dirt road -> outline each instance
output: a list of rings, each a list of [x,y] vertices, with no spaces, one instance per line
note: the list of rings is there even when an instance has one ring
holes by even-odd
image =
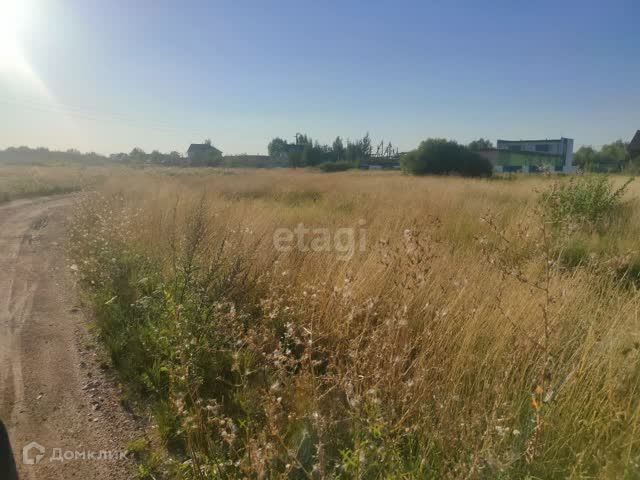
[[[19,201],[0,206],[0,418],[7,426],[19,474],[21,479],[125,479],[133,477],[130,462],[119,457],[126,449],[126,443],[137,436],[134,422],[120,407],[117,400],[118,393],[97,365],[93,349],[87,346],[92,341],[86,330],[86,323],[74,292],[73,276],[65,262],[64,251],[66,216],[74,199],[68,196]],[[0,472],[0,478],[4,478],[5,472]]]

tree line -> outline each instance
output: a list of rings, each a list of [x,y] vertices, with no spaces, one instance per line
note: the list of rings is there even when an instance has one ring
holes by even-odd
[[[269,156],[276,161],[284,162],[289,166],[294,168],[301,167],[319,167],[328,171],[341,170],[340,166],[356,168],[363,163],[369,163],[373,160],[382,166],[386,163],[390,164],[397,163],[399,156],[399,150],[390,142],[386,143],[382,141],[374,147],[369,133],[360,139],[353,141],[349,139],[345,141],[341,136],[337,136],[331,145],[321,144],[306,134],[296,133],[293,143],[279,137],[272,139],[268,146]]]
[[[636,172],[640,171],[640,156],[632,158],[628,151],[628,143],[618,139],[617,141],[603,145],[599,150],[590,146],[581,146],[575,153],[573,157],[573,163],[579,168],[586,171],[599,172],[618,172],[629,171]]]
[[[184,165],[185,157],[178,152],[162,153],[157,150],[147,153],[139,148],[135,148],[129,153],[117,153],[107,156],[93,152],[83,153],[75,149],[61,150],[50,150],[44,147],[32,148],[24,146],[10,147],[4,150],[0,150],[0,162],[14,164],[37,164],[76,163],[80,163],[97,165],[101,164],[116,163],[127,165],[137,165],[150,164],[171,166]]]
[[[147,153],[140,148],[135,147],[130,153],[119,153],[109,155],[109,161],[126,165],[141,165],[148,164],[168,166],[180,166],[185,164],[185,156],[178,152],[174,151],[167,153],[162,153],[157,150]]]
[[[222,156],[216,152],[198,154],[190,158],[180,152],[174,151],[163,153],[157,150],[148,153],[137,147],[128,152],[115,153],[110,155],[104,155],[93,152],[83,153],[75,149],[61,150],[50,150],[44,147],[34,148],[22,146],[20,147],[10,147],[4,150],[0,150],[0,162],[5,164],[50,165],[76,163],[91,165],[99,165],[116,164],[130,166],[146,166],[214,167],[237,168],[260,168],[287,167],[289,163],[276,161],[266,155],[254,155],[244,154]]]
[[[41,164],[77,162],[77,163],[96,164],[104,164],[109,162],[109,158],[103,155],[94,152],[82,153],[75,149],[69,149],[64,151],[52,150],[43,147],[31,148],[24,146],[18,147],[10,147],[4,150],[0,150],[0,163],[19,164],[30,164],[34,165]]]

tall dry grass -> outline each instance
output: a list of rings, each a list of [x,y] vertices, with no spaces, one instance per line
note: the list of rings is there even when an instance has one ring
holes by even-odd
[[[161,438],[177,460],[162,462],[156,457],[140,467],[140,475],[192,478],[636,478],[639,474],[640,298],[633,282],[622,282],[620,266],[636,254],[640,210],[633,203],[624,221],[612,222],[606,232],[579,234],[589,247],[587,263],[563,264],[562,255],[575,239],[559,246],[539,210],[539,195],[553,180],[541,177],[492,180],[405,177],[397,174],[352,172],[329,175],[291,171],[186,172],[157,170],[113,176],[91,197],[77,205],[69,252],[96,306],[98,331],[123,379],[152,412]],[[366,229],[366,248],[346,260],[335,252],[275,251],[273,231],[302,224],[311,227]],[[628,196],[637,196],[639,186],[632,184]]]
[[[0,165],[0,203],[16,199],[74,192],[97,184],[106,176],[110,174],[110,170],[102,167],[60,166],[41,166],[27,165],[23,166],[7,165]]]

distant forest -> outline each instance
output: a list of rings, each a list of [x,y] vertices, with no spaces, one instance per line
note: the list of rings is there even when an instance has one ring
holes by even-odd
[[[204,165],[199,162],[192,165],[188,157],[176,151],[162,153],[156,150],[148,153],[139,148],[135,148],[129,153],[118,153],[107,156],[93,152],[83,153],[74,149],[63,151],[50,150],[46,148],[31,148],[23,146],[19,147],[12,147],[0,151],[0,163],[13,164],[49,165],[53,164],[80,163],[88,165],[98,165],[117,164],[129,166],[143,166],[147,165],[168,166],[196,166],[264,168],[278,166],[287,166],[286,164],[280,165],[265,155],[249,155],[245,154],[225,156],[212,159]]]
[[[24,146],[18,147],[10,147],[4,150],[0,150],[0,163],[11,164],[49,164],[70,163],[84,163],[92,165],[104,164],[109,162],[109,158],[94,152],[84,153],[74,149],[63,151],[50,150],[43,147],[35,148],[31,148]]]

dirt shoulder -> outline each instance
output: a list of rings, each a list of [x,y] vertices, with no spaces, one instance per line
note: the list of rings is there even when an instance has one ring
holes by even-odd
[[[21,479],[127,479],[133,477],[131,461],[120,458],[120,452],[125,452],[128,442],[143,435],[133,418],[122,409],[118,401],[119,392],[109,378],[109,373],[98,366],[87,328],[87,323],[78,304],[72,273],[65,261],[64,247],[66,219],[74,196],[66,196],[17,201],[0,206],[0,419],[6,424]],[[23,448],[32,444],[30,448],[23,459]]]

